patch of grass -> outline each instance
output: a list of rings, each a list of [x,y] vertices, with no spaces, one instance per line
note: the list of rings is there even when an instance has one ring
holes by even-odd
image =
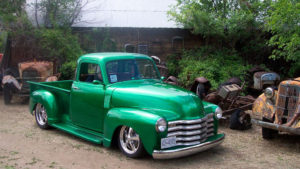
[[[13,151],[12,152],[11,150],[10,155],[14,155],[19,154],[19,152]]]
[[[91,149],[96,152],[103,153],[104,152],[102,148],[98,147],[94,147],[96,148]]]
[[[31,132],[25,133],[25,137],[28,138],[33,138],[33,135],[36,133],[34,133],[30,131]]]
[[[75,144],[77,145],[72,145],[72,147],[77,149],[80,150],[80,148],[84,146],[83,144]]]
[[[6,164],[5,169],[16,169],[14,166],[7,165]]]
[[[0,156],[0,159],[4,159],[9,157],[8,156]]]
[[[58,164],[55,162],[51,162],[51,164],[47,167],[51,168],[55,168],[55,164],[56,165]]]
[[[8,161],[13,161],[21,159],[19,158],[12,158],[8,159]]]
[[[37,163],[39,160],[40,162],[40,160],[34,157],[32,158],[32,162],[28,163],[25,164],[28,165],[33,165]]]

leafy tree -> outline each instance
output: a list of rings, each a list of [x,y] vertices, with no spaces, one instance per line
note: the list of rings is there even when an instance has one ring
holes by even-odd
[[[30,4],[26,4],[27,0],[0,0],[0,25],[3,30],[8,32],[10,38],[17,47],[20,43],[24,46],[30,47],[31,53],[29,51],[27,57],[47,58],[49,60],[56,60],[62,74],[62,78],[71,78],[75,69],[77,59],[83,52],[78,42],[76,35],[73,35],[71,29],[71,25],[76,22],[80,21],[80,13],[82,8],[88,1],[83,2],[83,0],[35,0]],[[28,10],[33,12],[35,17],[34,21],[30,21],[25,10],[28,7],[34,10]]]
[[[260,9],[264,9],[264,5],[270,1],[261,2],[260,0],[252,0],[248,1],[242,0],[239,1],[235,0],[221,0],[217,1],[207,0],[178,0],[177,5],[173,6],[169,13],[176,22],[180,24],[186,28],[191,29],[194,34],[199,34],[203,36],[206,40],[206,44],[208,45],[211,39],[217,39],[223,42],[233,48],[235,47],[237,42],[241,40],[246,39],[253,35],[253,33],[260,30],[262,21],[259,17],[263,15]]]
[[[70,27],[75,23],[80,21],[80,18],[81,10],[88,2],[89,1],[77,0],[35,0],[34,2],[30,4],[31,8],[35,9],[34,10],[34,15],[35,19],[34,21],[37,26],[38,27],[43,26],[49,28],[53,28],[58,26],[61,27]]]
[[[267,28],[272,34],[272,36],[268,42],[270,46],[274,47],[271,57],[274,59],[283,58],[287,61],[291,61],[294,63],[290,72],[292,76],[295,72],[300,70],[300,0],[278,0],[273,2],[269,11],[269,15],[267,18],[267,25],[266,23]]]

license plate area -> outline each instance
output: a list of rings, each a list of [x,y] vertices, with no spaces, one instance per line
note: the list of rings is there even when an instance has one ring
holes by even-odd
[[[169,137],[167,138],[162,138],[161,141],[161,149],[164,149],[176,146],[176,137]]]

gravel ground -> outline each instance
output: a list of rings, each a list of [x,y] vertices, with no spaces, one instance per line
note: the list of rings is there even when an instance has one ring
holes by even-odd
[[[43,169],[48,168],[66,169],[73,168],[85,169],[100,168],[104,169],[107,168],[160,168],[168,168],[172,169],[177,168],[269,168],[300,168],[300,136],[282,135],[272,140],[262,140],[260,127],[256,126],[249,130],[245,131],[233,131],[222,125],[219,131],[226,133],[226,138],[223,144],[212,149],[185,158],[170,160],[153,160],[150,155],[138,160],[125,157],[117,148],[105,148],[100,145],[96,145],[56,129],[44,130],[39,129],[35,123],[34,117],[28,112],[28,105],[23,105],[18,103],[8,106],[4,106],[2,97],[0,94],[0,168],[10,169],[19,168],[27,168],[32,169],[39,168]]]

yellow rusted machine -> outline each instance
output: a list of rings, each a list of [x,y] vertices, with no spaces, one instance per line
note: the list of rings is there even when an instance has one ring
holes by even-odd
[[[252,122],[262,126],[262,134],[263,138],[269,139],[279,132],[277,131],[286,132],[292,134],[300,135],[300,90],[300,77],[290,80],[283,81],[279,84],[278,89],[274,88],[267,88],[264,93],[259,96],[256,100],[253,105],[251,116]]]

